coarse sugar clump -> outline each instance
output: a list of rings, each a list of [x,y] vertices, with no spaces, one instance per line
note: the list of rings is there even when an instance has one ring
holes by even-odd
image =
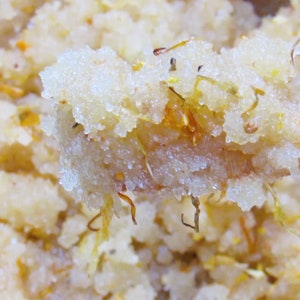
[[[52,130],[58,139],[61,146],[62,185],[73,195],[95,207],[102,206],[102,195],[127,191],[139,194],[173,196],[180,197],[186,195],[199,196],[219,191],[226,192],[229,200],[236,201],[243,210],[248,210],[255,205],[261,206],[266,198],[265,183],[298,171],[297,161],[300,154],[297,144],[299,140],[299,128],[288,120],[296,120],[300,108],[296,98],[290,96],[291,91],[299,88],[294,82],[290,60],[291,44],[278,39],[271,39],[264,35],[258,35],[242,39],[234,49],[223,49],[217,54],[210,43],[195,39],[184,41],[169,48],[163,48],[132,65],[117,55],[115,51],[106,47],[96,50],[85,48],[77,51],[69,50],[60,56],[56,64],[40,73],[44,87],[43,96],[54,103],[56,111],[56,123]],[[289,157],[283,163],[282,155]]]

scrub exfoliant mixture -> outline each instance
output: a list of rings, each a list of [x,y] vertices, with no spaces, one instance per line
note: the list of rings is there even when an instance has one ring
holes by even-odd
[[[1,197],[0,222],[0,299],[146,299],[218,299],[300,299],[300,189],[299,185],[300,131],[300,45],[300,3],[294,1],[256,1],[231,0],[171,1],[161,0],[15,1],[0,1],[0,127],[0,193]]]

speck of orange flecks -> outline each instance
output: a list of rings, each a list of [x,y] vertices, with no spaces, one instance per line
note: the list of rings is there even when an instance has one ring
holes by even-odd
[[[26,51],[29,47],[29,45],[23,40],[19,40],[16,42],[16,46],[22,51]]]
[[[125,176],[123,172],[119,172],[115,174],[115,176],[116,180],[121,181],[125,179]]]
[[[63,99],[58,102],[61,104],[66,104],[67,102],[67,100]]]
[[[86,22],[87,24],[92,25],[93,21],[92,17],[88,17],[87,19],[86,17]]]
[[[19,114],[20,124],[22,126],[34,126],[39,124],[40,122],[40,117],[38,113],[33,112],[29,110],[27,110]]]

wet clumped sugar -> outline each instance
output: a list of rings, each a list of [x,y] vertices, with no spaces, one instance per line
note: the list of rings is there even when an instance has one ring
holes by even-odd
[[[259,1],[229,0],[176,1],[154,0],[76,0],[22,1],[8,0],[0,4],[0,299],[30,299],[147,300],[262,299],[271,300],[296,299],[300,293],[299,277],[300,267],[299,102],[300,5],[298,0]]]
[[[136,195],[151,195],[157,197],[181,197],[186,195],[201,196],[218,192],[227,193],[228,200],[234,201],[244,210],[249,210],[253,206],[261,206],[268,197],[264,186],[283,176],[297,174],[300,151],[297,146],[299,139],[298,114],[300,108],[296,96],[290,97],[291,92],[298,88],[292,76],[293,68],[290,62],[291,44],[278,39],[271,39],[261,33],[249,38],[240,39],[234,49],[222,49],[219,53],[213,50],[212,44],[196,39],[187,40],[166,48],[159,49],[132,64],[123,59],[112,48],[104,47],[98,50],[93,50],[87,47],[77,51],[69,50],[59,57],[57,63],[40,73],[44,89],[42,96],[52,101],[56,111],[56,122],[51,130],[61,145],[61,183],[74,197],[87,202],[92,207],[102,207],[102,195],[122,192],[132,192]]]

